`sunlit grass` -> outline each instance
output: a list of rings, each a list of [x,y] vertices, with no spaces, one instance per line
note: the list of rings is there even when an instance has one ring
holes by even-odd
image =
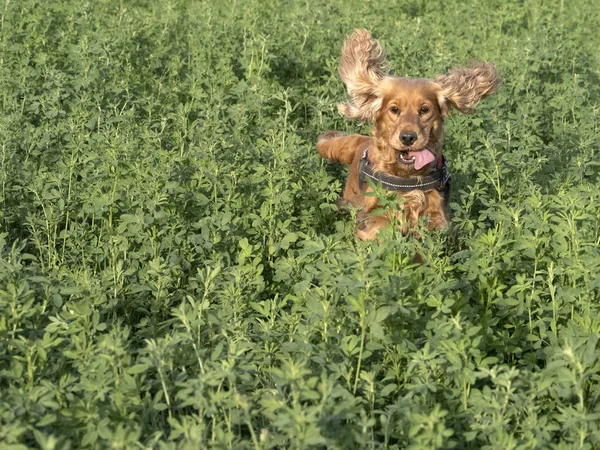
[[[270,2],[116,1],[90,2],[22,0],[0,4],[0,445],[1,449],[52,448],[414,448],[600,448],[598,334],[600,330],[600,225],[598,35],[600,9],[591,2],[412,1],[386,2]],[[494,62],[505,83],[470,116],[452,115],[447,121],[445,151],[453,176],[453,231],[421,232],[421,241],[387,229],[378,243],[356,241],[352,214],[339,213],[334,205],[346,178],[345,169],[322,160],[315,152],[316,136],[330,129],[368,133],[368,127],[347,122],[334,107],[346,95],[336,72],[343,38],[357,27],[368,27],[384,44],[395,74],[431,77],[474,59]],[[415,251],[424,257],[424,264],[414,264]]]

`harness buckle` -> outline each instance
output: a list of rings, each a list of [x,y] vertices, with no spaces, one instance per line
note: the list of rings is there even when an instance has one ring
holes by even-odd
[[[441,163],[438,163],[438,166],[442,166],[440,167],[441,173],[441,182],[437,189],[439,191],[443,191],[447,190],[447,185],[451,177],[444,157],[441,158]]]

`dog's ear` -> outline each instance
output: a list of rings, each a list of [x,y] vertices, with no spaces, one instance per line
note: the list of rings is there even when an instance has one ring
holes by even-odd
[[[351,102],[338,104],[338,109],[340,113],[350,119],[370,122],[374,120],[377,112],[381,107],[383,98],[379,88],[379,83],[385,72],[383,67],[386,58],[385,53],[380,43],[374,39],[366,29],[356,29],[344,42],[339,69],[339,75],[347,87],[347,91],[351,98]]]
[[[495,70],[494,65],[490,63],[473,63],[469,68],[455,68],[451,70],[445,75],[440,75],[435,78],[435,82],[441,86],[438,96],[438,101],[443,114],[447,115],[452,107],[464,113],[470,113],[477,102],[482,98],[495,92],[501,81]]]

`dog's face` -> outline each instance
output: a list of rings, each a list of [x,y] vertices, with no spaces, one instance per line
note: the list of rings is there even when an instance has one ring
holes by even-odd
[[[374,120],[373,132],[377,140],[378,159],[386,166],[388,172],[404,176],[413,173],[424,173],[440,157],[443,140],[443,113],[438,101],[440,86],[430,80],[424,79],[413,79],[390,77],[386,77],[381,80],[379,88],[382,95],[381,106],[375,115]]]
[[[481,98],[494,92],[501,81],[490,63],[477,63],[468,68],[456,68],[444,75],[437,76],[435,80],[399,78],[386,75],[384,71],[385,55],[381,46],[366,30],[356,30],[344,43],[339,72],[351,97],[351,102],[338,105],[339,111],[348,118],[373,123],[373,132],[378,146],[373,151],[375,168],[399,176],[424,175],[433,167],[442,150],[444,118],[452,108],[468,114]]]

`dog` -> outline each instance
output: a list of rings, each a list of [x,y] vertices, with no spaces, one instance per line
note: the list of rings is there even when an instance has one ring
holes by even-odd
[[[351,101],[337,105],[339,112],[349,119],[372,124],[371,137],[356,134],[350,135],[335,131],[326,132],[317,139],[317,151],[324,158],[351,166],[343,195],[338,202],[339,207],[351,205],[359,209],[356,236],[363,240],[375,239],[378,231],[390,222],[390,214],[371,217],[370,212],[379,207],[376,196],[366,194],[373,191],[369,180],[388,191],[396,191],[403,197],[402,210],[394,212],[404,233],[415,227],[421,217],[425,217],[429,229],[440,229],[447,225],[449,218],[448,203],[449,199],[450,177],[442,152],[444,135],[443,126],[445,117],[454,109],[469,114],[480,99],[495,92],[501,82],[492,63],[474,63],[469,67],[452,69],[447,74],[437,76],[434,80],[421,78],[404,78],[388,75],[384,69],[386,55],[380,43],[365,29],[357,29],[344,41],[339,69],[340,77],[346,86]]]

